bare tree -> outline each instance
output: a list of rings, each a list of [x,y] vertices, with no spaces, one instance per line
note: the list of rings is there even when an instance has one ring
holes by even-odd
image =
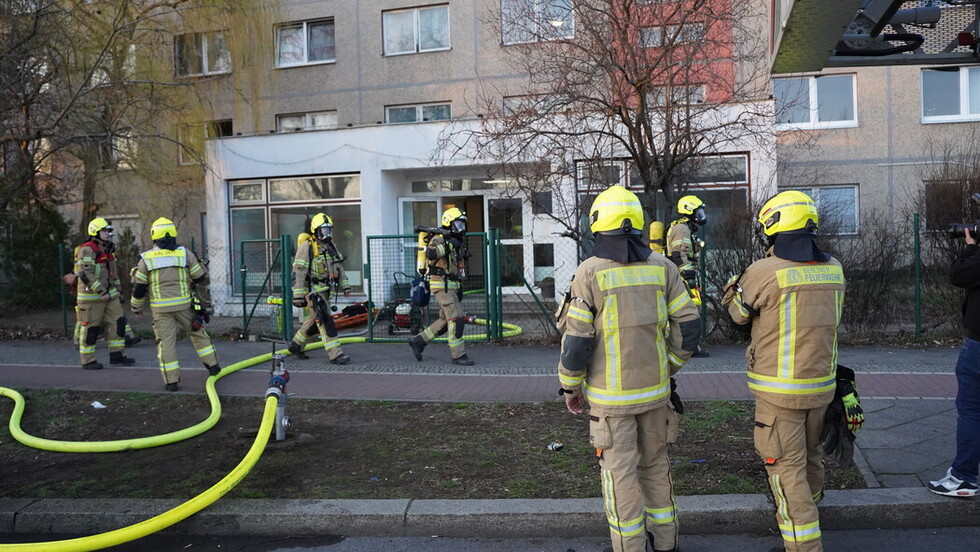
[[[644,192],[647,211],[662,214],[689,185],[704,155],[737,149],[744,152],[753,142],[759,151],[767,151],[771,142],[771,109],[761,33],[751,29],[763,19],[751,3],[720,0],[659,1],[644,0],[502,0],[500,10],[487,15],[485,24],[503,39],[502,51],[517,74],[528,75],[521,85],[487,85],[480,95],[477,111],[484,115],[479,130],[452,129],[445,134],[441,151],[451,153],[466,147],[498,167],[494,179],[509,180],[512,193],[532,197],[534,192],[550,191],[558,195],[556,202],[573,208],[553,215],[571,237],[580,237],[576,193],[567,186],[570,178],[597,191],[626,176],[604,172],[604,161],[623,160],[632,186]]]
[[[220,64],[254,55],[244,36],[268,19],[268,13],[254,1],[218,0],[6,0],[0,6],[0,230],[4,235],[27,232],[45,239],[36,245],[50,259],[54,245],[64,241],[69,227],[54,223],[64,205],[80,205],[81,216],[76,223],[78,232],[99,211],[98,196],[105,196],[106,185],[175,199],[185,198],[195,181],[200,189],[201,175],[175,174],[174,152],[179,149],[192,158],[203,159],[194,142],[176,132],[182,123],[207,123],[213,110],[206,99],[222,81],[232,88],[238,82],[221,71],[184,72],[179,65],[187,59],[201,59]],[[216,36],[206,53],[189,40],[182,54],[180,36],[208,31]],[[10,239],[0,244],[5,255],[27,246],[22,240]],[[235,50],[230,50],[231,32],[241,33]]]

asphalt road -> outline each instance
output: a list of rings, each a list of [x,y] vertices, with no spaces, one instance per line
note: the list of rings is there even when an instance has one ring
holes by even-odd
[[[271,537],[238,538],[195,536],[171,536],[159,534],[105,550],[112,552],[232,552],[376,552],[380,550],[388,552],[599,552],[610,543],[605,538],[543,539],[500,539],[416,538]],[[910,552],[933,551],[980,552],[980,526],[936,529],[824,531],[823,536],[824,549],[830,552],[856,550],[863,552]],[[782,544],[778,537],[771,535],[681,535],[680,545],[684,552],[764,552]],[[17,536],[17,542],[32,542],[31,537]],[[40,540],[49,541],[53,538],[49,535]]]

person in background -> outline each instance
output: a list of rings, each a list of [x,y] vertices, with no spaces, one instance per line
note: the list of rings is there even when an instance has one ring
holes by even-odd
[[[958,387],[955,404],[957,409],[956,440],[956,454],[944,477],[929,483],[927,488],[934,493],[948,496],[968,498],[978,494],[978,466],[980,462],[980,254],[975,235],[968,229],[964,229],[965,247],[951,265],[950,278],[952,285],[966,289],[962,320],[966,333],[955,369]]]
[[[172,392],[179,391],[180,367],[176,351],[177,330],[183,330],[188,336],[198,356],[211,376],[217,376],[221,370],[212,340],[204,326],[211,313],[208,291],[209,277],[206,269],[193,252],[177,244],[177,228],[171,220],[162,217],[155,220],[151,227],[151,238],[155,247],[141,254],[133,280],[131,308],[135,315],[140,316],[148,303],[153,319],[153,328],[157,343],[157,354],[166,390]]]
[[[96,360],[95,347],[101,331],[107,332],[110,364],[127,366],[135,364],[135,360],[124,355],[127,322],[121,306],[121,284],[115,252],[114,229],[106,218],[99,217],[92,220],[87,227],[89,239],[75,250],[75,282],[77,286],[77,335],[82,368],[89,370],[103,369],[103,365]]]

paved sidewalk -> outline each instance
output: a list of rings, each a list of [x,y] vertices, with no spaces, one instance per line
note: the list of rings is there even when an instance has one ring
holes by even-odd
[[[939,498],[922,488],[924,483],[943,474],[955,450],[954,364],[959,350],[951,347],[910,350],[887,347],[847,347],[840,349],[840,362],[855,369],[868,420],[857,440],[857,458],[871,490],[831,492],[822,507],[828,527],[843,528],[864,519],[862,527],[890,526],[896,519],[915,526],[971,525],[980,513],[980,501]],[[417,362],[405,343],[351,343],[343,345],[354,361],[345,367],[328,364],[324,351],[310,350],[311,360],[287,359],[290,395],[301,398],[445,401],[458,402],[557,401],[557,347],[474,345],[468,353],[477,363],[471,367],[452,366],[445,343],[427,347],[424,362]],[[380,501],[323,501],[322,506],[297,505],[296,530],[339,525],[323,519],[323,511],[343,512],[344,534],[451,534],[455,523],[464,523],[472,536],[483,527],[495,535],[509,532],[515,536],[530,534],[531,526],[514,522],[516,501],[412,501],[384,506]],[[138,363],[132,367],[107,366],[103,371],[83,371],[78,367],[77,351],[68,340],[0,342],[0,386],[19,388],[67,387],[76,389],[163,392],[151,341],[126,350]],[[709,358],[692,359],[678,377],[679,391],[685,400],[750,399],[744,378],[744,347],[713,347]],[[762,497],[683,497],[685,531],[700,532],[739,528],[744,531],[772,529],[770,508]],[[132,506],[119,506],[127,514],[111,515],[115,506],[102,509],[110,520],[95,523],[91,514],[71,516],[66,510],[92,511],[91,505],[76,508],[73,501],[45,501],[31,504],[0,501],[0,532],[23,532],[60,519],[65,533],[72,532],[69,520],[81,527],[111,527],[133,512]],[[566,527],[568,520],[586,521],[587,532],[602,531],[601,504],[588,501],[548,501],[520,505],[535,526]],[[266,391],[270,363],[263,362],[224,376],[216,386],[221,395],[262,395]],[[272,343],[220,341],[216,343],[222,367],[272,351]],[[200,393],[207,375],[188,343],[179,342],[183,392]],[[226,516],[239,516],[233,525],[240,528],[249,523],[236,505],[219,503],[180,525],[186,530],[206,530],[207,518],[227,524]],[[266,507],[244,506],[250,512],[267,512]],[[397,516],[399,522],[390,528],[388,515]],[[101,342],[96,350],[100,357],[107,356]],[[466,516],[479,516],[479,525]]]

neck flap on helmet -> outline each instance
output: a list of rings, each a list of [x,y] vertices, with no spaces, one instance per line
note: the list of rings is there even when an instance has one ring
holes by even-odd
[[[646,261],[652,252],[644,242],[640,235],[635,233],[625,234],[616,234],[598,233],[595,237],[594,256],[625,264]]]
[[[804,230],[780,232],[770,238],[770,243],[773,248],[773,254],[777,257],[796,262],[826,262],[830,260],[831,255],[817,246],[815,233]]]

